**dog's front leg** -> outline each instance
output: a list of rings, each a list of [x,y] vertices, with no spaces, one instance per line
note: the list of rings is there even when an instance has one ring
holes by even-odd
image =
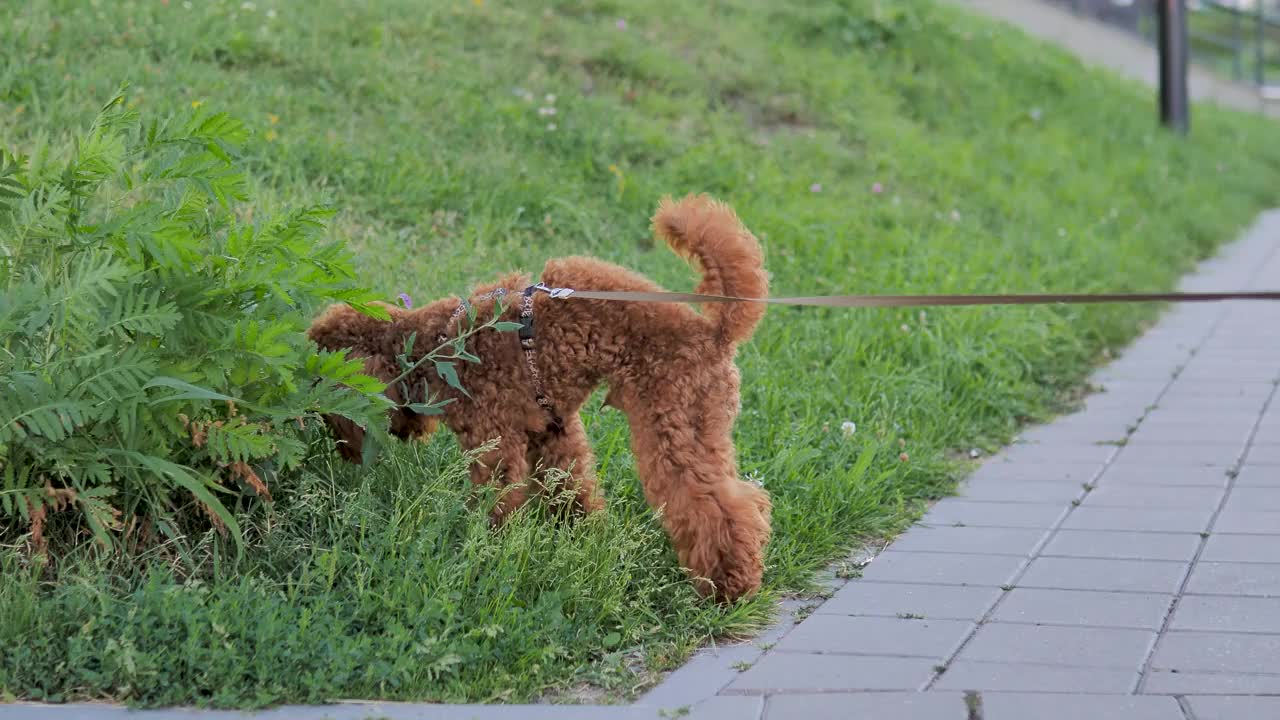
[[[471,482],[476,486],[492,484],[498,489],[499,496],[491,513],[491,520],[495,526],[500,525],[508,515],[523,506],[528,497],[529,464],[527,458],[527,439],[523,432],[511,431],[500,435],[489,435],[481,440],[477,438],[486,434],[475,436],[468,432],[459,438],[465,448],[474,449],[496,437],[499,441],[497,447],[481,455],[470,469]]]
[[[562,500],[571,493],[571,504],[574,515],[583,515],[603,509],[605,503],[599,493],[595,471],[595,461],[580,415],[575,411],[565,419],[563,428],[538,435],[530,447],[530,456],[536,473],[540,474],[540,482],[555,503]],[[559,471],[564,474],[558,477],[555,471]]]

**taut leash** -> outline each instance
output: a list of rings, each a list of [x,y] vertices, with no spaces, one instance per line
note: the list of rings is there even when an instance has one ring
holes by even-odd
[[[538,288],[554,299],[587,299],[632,302],[692,303],[718,303],[743,302],[795,306],[865,308],[951,306],[988,306],[1011,305],[1142,303],[1165,302],[1214,302],[1238,300],[1253,301],[1280,301],[1280,291],[1233,292],[1101,293],[1095,294],[1075,293],[893,295],[846,295],[824,296],[770,297],[759,298],[671,292],[615,291],[584,290],[543,286]]]

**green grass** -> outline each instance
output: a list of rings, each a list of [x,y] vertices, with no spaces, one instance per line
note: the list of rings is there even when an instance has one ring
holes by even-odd
[[[32,154],[80,129],[122,79],[144,112],[163,114],[197,101],[247,119],[259,133],[247,152],[264,210],[327,198],[342,210],[331,231],[356,247],[370,286],[423,299],[464,291],[471,282],[567,253],[590,253],[640,270],[676,290],[693,286],[692,272],[648,237],[647,218],[660,194],[707,190],[731,202],[764,242],[775,293],[1160,290],[1275,200],[1280,154],[1271,123],[1198,107],[1189,140],[1159,132],[1150,94],[1013,32],[925,0],[810,3],[570,0],[542,3],[296,0],[273,2],[100,2],[33,0],[0,8],[0,142]],[[1127,307],[927,310],[774,310],[742,353],[744,409],[737,435],[742,467],[773,493],[775,529],[764,595],[727,609],[696,599],[639,491],[622,418],[593,404],[587,418],[610,503],[607,516],[569,527],[534,510],[495,534],[468,503],[460,455],[447,433],[363,473],[336,466],[320,440],[309,471],[276,484],[274,509],[246,517],[251,549],[239,562],[215,536],[177,538],[132,557],[104,557],[90,549],[33,567],[11,528],[0,557],[0,697],[250,706],[350,697],[514,702],[552,696],[627,698],[708,638],[758,627],[779,595],[806,590],[812,573],[863,538],[893,534],[960,474],[953,451],[1004,443],[1022,422],[1052,413],[1097,357],[1133,336],[1152,310]]]

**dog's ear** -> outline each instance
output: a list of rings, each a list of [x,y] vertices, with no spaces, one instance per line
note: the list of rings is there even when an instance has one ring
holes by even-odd
[[[438,421],[436,417],[416,413],[404,406],[414,400],[405,395],[406,381],[391,382],[400,376],[391,363],[382,357],[359,357],[364,363],[364,373],[388,384],[383,394],[398,406],[389,411],[389,433],[402,440],[425,439],[438,428]],[[338,451],[344,459],[355,464],[361,464],[363,460],[365,429],[345,418],[338,416],[326,416],[325,420],[338,443]]]
[[[320,348],[332,351],[345,348],[352,349],[354,354],[367,356],[378,353],[383,346],[387,333],[393,330],[392,322],[371,317],[345,304],[333,304],[313,320],[306,334]],[[382,306],[395,318],[398,309],[382,303],[377,303]]]
[[[365,374],[376,377],[384,382],[389,381],[395,376],[387,373],[389,366],[384,362],[378,362],[368,355],[368,350],[376,346],[385,329],[386,323],[367,316],[346,304],[336,304],[329,307],[311,323],[306,335],[319,347],[331,351],[350,349],[349,358],[363,360]],[[356,464],[362,463],[365,429],[356,423],[344,417],[335,415],[325,415],[323,419],[337,442],[337,449],[343,459]]]
[[[383,394],[398,406],[389,411],[393,428],[396,423],[396,418],[406,410],[401,407],[405,401],[401,382],[393,382],[399,374],[395,370],[395,365],[383,357],[362,355],[358,352],[353,352],[350,357],[362,360],[364,374],[379,380],[387,385]],[[367,430],[344,418],[325,418],[338,441],[339,452],[343,458],[356,464],[363,463],[364,437]]]
[[[365,374],[378,379],[387,384],[384,394],[398,406],[389,411],[389,432],[400,439],[423,438],[431,434],[437,427],[437,418],[412,412],[405,406],[415,400],[406,391],[406,381],[393,382],[401,374],[394,359],[378,353],[388,346],[388,333],[396,331],[393,323],[369,317],[346,305],[332,305],[310,325],[307,335],[319,347],[330,350],[350,348],[349,358],[363,360]],[[363,459],[365,429],[345,418],[328,416],[324,419],[338,442],[339,453],[345,459],[358,465]],[[386,305],[393,318],[403,311]]]
[[[365,359],[366,373],[377,377],[389,385],[383,393],[397,405],[389,414],[389,433],[401,440],[424,439],[433,433],[438,427],[437,417],[421,414],[409,409],[408,405],[425,399],[425,389],[416,398],[407,378],[398,382],[389,382],[400,374],[380,358]]]

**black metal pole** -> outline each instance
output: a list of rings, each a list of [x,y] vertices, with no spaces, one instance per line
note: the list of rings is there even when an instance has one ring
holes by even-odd
[[[1189,106],[1187,76],[1188,68],[1188,50],[1185,5],[1184,0],[1157,0],[1157,37],[1159,53],[1160,107],[1161,123],[1177,132],[1184,134],[1189,130]]]
[[[1265,54],[1266,32],[1266,20],[1262,0],[1257,0],[1255,11],[1255,81],[1259,89],[1265,86]]]
[[[1243,61],[1242,56],[1244,52],[1244,45],[1242,27],[1242,11],[1238,6],[1231,8],[1232,21],[1233,71],[1233,79],[1239,81],[1243,79]]]

